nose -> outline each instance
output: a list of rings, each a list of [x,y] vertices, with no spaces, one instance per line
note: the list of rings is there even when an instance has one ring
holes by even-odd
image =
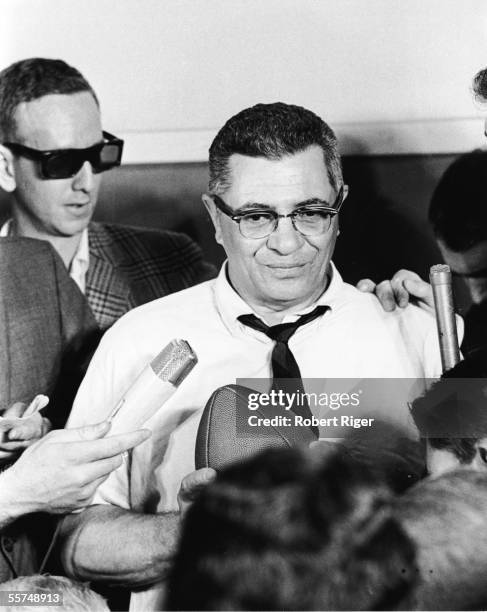
[[[295,230],[290,217],[283,218],[281,217],[275,230],[267,239],[267,247],[281,255],[289,255],[301,247],[304,242],[304,238],[302,234],[296,230]]]
[[[73,189],[76,190],[83,191],[87,193],[91,192],[93,190],[95,183],[95,178],[91,164],[86,160],[78,172],[73,178]]]

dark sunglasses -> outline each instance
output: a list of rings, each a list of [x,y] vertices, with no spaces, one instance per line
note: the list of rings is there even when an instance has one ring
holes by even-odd
[[[16,143],[2,143],[15,154],[38,162],[39,171],[42,179],[63,179],[75,176],[86,161],[90,162],[94,173],[100,173],[120,165],[121,161],[124,141],[120,139],[103,130],[104,141],[83,149],[68,149],[38,150]]]

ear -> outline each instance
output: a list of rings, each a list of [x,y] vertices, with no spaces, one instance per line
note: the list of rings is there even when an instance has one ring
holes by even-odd
[[[221,227],[221,216],[212,199],[208,194],[202,194],[202,200],[210,216],[214,226],[215,230],[215,241],[223,247],[223,243]]]
[[[11,151],[6,147],[0,144],[0,187],[8,192],[13,192],[16,187],[15,174],[14,170],[13,155]]]
[[[480,438],[476,444],[477,455],[476,460],[483,468],[487,469],[487,438]]]

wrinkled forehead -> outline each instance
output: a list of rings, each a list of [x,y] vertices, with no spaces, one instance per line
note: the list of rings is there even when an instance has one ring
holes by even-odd
[[[263,157],[251,157],[239,154],[234,154],[229,158],[230,184],[227,195],[240,204],[252,201],[268,204],[288,204],[315,197],[327,200],[332,196],[334,191],[329,180],[322,149],[318,146],[312,146],[301,152],[284,156],[278,159],[271,159]]]

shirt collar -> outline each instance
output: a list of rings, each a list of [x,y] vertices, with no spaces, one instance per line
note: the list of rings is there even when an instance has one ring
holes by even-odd
[[[89,266],[89,251],[88,228],[85,228],[82,233],[79,244],[72,261],[69,271],[69,275],[76,283],[82,292],[85,293],[86,280],[86,276]],[[5,237],[13,235],[12,219],[8,219],[0,228],[0,237]]]
[[[9,219],[1,226],[0,231],[0,237],[7,237],[11,235],[12,219]]]
[[[69,274],[79,287],[83,294],[85,292],[86,282],[86,276],[89,266],[89,247],[88,230],[86,227],[82,232],[78,248],[70,265]]]
[[[228,262],[225,261],[215,282],[215,296],[216,306],[223,321],[226,327],[233,333],[246,327],[237,320],[240,315],[247,314],[254,314],[258,316],[252,309],[238,294],[229,283],[227,276],[227,268]],[[318,299],[314,303],[295,314],[286,316],[282,322],[289,322],[297,320],[299,316],[309,313],[318,305],[324,305],[329,306],[331,310],[339,301],[339,295],[344,283],[340,274],[332,262],[330,262],[330,281],[328,287]]]

